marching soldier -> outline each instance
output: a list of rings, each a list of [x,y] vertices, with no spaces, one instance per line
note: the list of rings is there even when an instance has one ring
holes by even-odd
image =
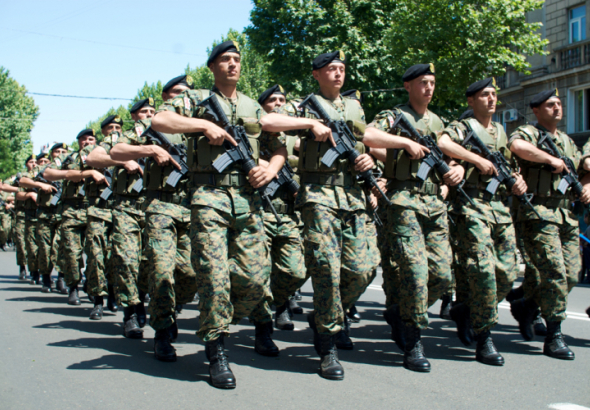
[[[15,198],[14,203],[14,213],[12,219],[12,230],[13,242],[15,246],[17,263],[19,267],[19,280],[26,280],[26,251],[24,239],[24,230],[25,226],[24,213],[24,202],[16,200],[16,196],[19,191],[19,182],[21,175],[20,173],[11,178],[3,184],[2,189],[5,192],[13,194]]]
[[[528,192],[535,196],[532,201],[539,216],[521,204],[518,210],[517,220],[522,223],[522,235],[525,251],[538,273],[540,281],[529,293],[528,297],[512,302],[512,312],[520,324],[521,331],[528,341],[533,337],[532,325],[539,307],[548,327],[543,350],[546,356],[572,361],[576,357],[565,342],[560,325],[566,318],[567,296],[578,281],[578,274],[581,269],[578,220],[572,210],[572,200],[578,200],[587,205],[590,201],[590,178],[587,173],[590,169],[590,160],[587,154],[583,157],[571,138],[556,128],[562,117],[562,105],[556,89],[540,92],[531,99],[530,106],[538,121],[536,125],[525,125],[520,127],[511,135],[509,146],[516,158],[528,185]],[[582,174],[583,189],[575,196],[571,185],[562,190],[560,182],[564,182],[563,176],[578,171]],[[569,170],[566,161],[570,161],[575,168]]]
[[[24,215],[24,241],[26,249],[26,257],[31,279],[30,284],[39,284],[40,282],[37,259],[36,228],[36,224],[37,220],[36,216],[37,206],[36,204],[37,194],[34,190],[21,187],[19,177],[19,186],[22,189],[16,195],[16,201],[23,201]],[[33,154],[26,161],[27,171],[20,176],[29,176],[37,164],[37,157]]]

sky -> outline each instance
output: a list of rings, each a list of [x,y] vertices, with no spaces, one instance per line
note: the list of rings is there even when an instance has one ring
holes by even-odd
[[[71,143],[88,122],[96,119],[110,108],[128,104],[145,82],[149,84],[159,81],[165,83],[173,77],[183,74],[186,66],[196,67],[206,62],[208,48],[231,28],[241,31],[248,25],[252,2],[248,0],[183,1],[153,0],[66,0],[18,1],[0,0],[0,65],[10,71],[10,76],[33,93],[56,94],[74,96],[118,98],[126,100],[83,99],[32,95],[41,112],[31,132],[35,153],[39,152],[42,145],[58,142]]]

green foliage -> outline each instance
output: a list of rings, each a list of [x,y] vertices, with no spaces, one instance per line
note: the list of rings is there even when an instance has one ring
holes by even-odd
[[[394,2],[390,0],[320,0],[312,1],[290,0],[254,0],[254,7],[251,13],[251,25],[245,31],[254,50],[268,59],[270,76],[296,95],[304,95],[317,90],[317,84],[311,75],[311,62],[318,54],[341,49],[347,54],[348,67],[345,89],[357,88],[362,91],[399,88],[403,86],[401,76],[410,65],[433,62],[437,71],[437,89],[433,103],[434,110],[454,117],[465,104],[464,90],[470,83],[490,75],[502,75],[507,64],[524,73],[527,67],[526,58],[522,54],[542,54],[545,43],[535,31],[541,24],[526,23],[525,13],[542,7],[543,0],[492,0],[485,2],[478,0],[431,0],[427,1],[401,0]],[[379,110],[405,101],[407,97],[405,90],[366,93],[364,106],[369,120]]]
[[[10,77],[8,70],[0,65],[0,179],[4,179],[25,169],[24,160],[32,153],[33,147],[30,135],[33,125],[39,114],[39,109],[35,104],[33,98],[26,95],[26,88]]]

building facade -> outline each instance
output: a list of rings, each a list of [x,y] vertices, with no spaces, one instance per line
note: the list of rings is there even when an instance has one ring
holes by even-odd
[[[528,58],[531,74],[525,75],[508,68],[505,75],[497,78],[500,103],[495,119],[504,124],[507,132],[511,133],[515,128],[528,122],[534,122],[536,118],[529,107],[529,100],[540,91],[557,88],[563,105],[564,116],[559,129],[569,134],[580,147],[587,141],[590,136],[590,32],[587,22],[587,14],[590,9],[590,0],[546,0],[542,9],[529,13],[526,18],[530,22],[542,22],[543,26],[540,30],[543,38],[549,40],[546,50],[548,54],[543,56],[535,55]]]

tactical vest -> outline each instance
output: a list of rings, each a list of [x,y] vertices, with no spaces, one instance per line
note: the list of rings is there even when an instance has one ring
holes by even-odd
[[[497,139],[495,140],[480,123],[476,118],[468,118],[461,121],[468,126],[480,140],[492,151],[500,151],[509,163],[512,156],[511,152],[507,146],[507,137],[502,125],[493,121],[492,124],[496,130]],[[485,190],[489,183],[492,179],[494,175],[483,175],[475,165],[471,163],[465,162],[464,165],[466,167],[465,178],[466,182],[464,188],[473,188],[481,190]],[[506,194],[506,188],[502,184],[498,189],[497,193]]]
[[[574,199],[573,193],[569,189],[564,196],[556,189],[561,181],[561,175],[555,173],[545,164],[527,161],[519,161],[521,172],[528,186],[528,193],[532,193],[537,197],[565,198]],[[547,136],[551,138],[559,150],[560,154],[573,159],[577,153],[571,141],[566,135],[565,139],[547,132]],[[535,128],[526,126],[519,129],[537,139],[540,139],[540,132]]]
[[[284,187],[280,187],[277,191],[272,199],[272,203],[278,214],[293,214],[295,211],[294,206],[295,196]],[[297,172],[298,159],[295,153],[294,147],[298,137],[287,135],[286,138],[286,145],[289,165]],[[271,212],[270,206],[265,203],[263,208],[267,212]],[[297,183],[300,183],[299,175],[295,174],[294,173],[293,178]]]
[[[153,191],[176,192],[181,192],[185,190],[186,186],[186,179],[179,181],[175,187],[166,184],[168,177],[173,170],[177,170],[177,168],[172,165],[160,166],[151,158],[147,158],[144,173],[144,187],[148,190]],[[185,144],[184,134],[164,134],[172,144]]]
[[[55,207],[58,205],[51,205],[51,200],[53,197],[54,193],[47,193],[40,190],[39,190],[37,198],[37,203],[39,207]],[[43,172],[47,167],[46,165],[43,169]],[[61,185],[61,182],[57,182],[58,185]]]
[[[84,181],[76,182],[65,180],[63,188],[62,199],[69,200],[84,200],[84,195],[80,192],[84,187]],[[62,170],[66,170],[75,169],[74,163],[79,160],[79,152],[77,152],[69,155],[64,161],[69,161],[62,165]]]
[[[332,167],[328,167],[321,163],[322,159],[328,150],[333,147],[330,141],[320,142],[314,141],[315,137],[310,131],[302,137],[299,156],[298,169],[301,174],[318,173],[329,175],[348,174],[356,175],[354,169],[354,165],[349,164],[348,159],[339,159],[335,161]],[[358,103],[352,99],[344,97],[342,99],[344,106],[344,112],[342,116],[330,103],[320,96],[316,96],[318,100],[331,119],[338,120],[343,119],[346,123],[352,132],[357,131],[364,135],[365,126]],[[357,141],[355,148],[361,154],[365,154],[365,146],[355,134]]]
[[[217,94],[217,99],[225,114],[233,125],[243,126],[248,137],[252,150],[252,156],[257,164],[260,154],[260,144],[259,140],[262,130],[258,117],[258,113],[259,107],[243,94],[238,92],[238,100],[236,105]],[[187,134],[188,142],[187,159],[187,163],[191,172],[198,173],[218,173],[212,166],[213,162],[226,152],[224,145],[218,146],[209,144],[208,138],[202,133],[196,133],[194,134]],[[224,170],[223,174],[244,174],[240,165],[234,164],[229,166]],[[223,125],[210,117],[204,116],[203,118],[211,121],[223,128]],[[203,99],[208,97],[212,92],[208,90],[200,90],[203,94]]]
[[[389,179],[394,179],[400,181],[420,181],[416,176],[422,162],[421,159],[412,160],[405,150],[388,148],[387,153],[384,171],[384,176]],[[402,111],[408,120],[421,135],[431,132],[443,130],[444,126],[441,120],[431,112],[427,123],[421,118],[417,120],[418,116],[410,106],[406,105],[396,107]],[[434,168],[429,174],[427,181],[436,184],[440,184],[442,180]],[[400,130],[393,130],[395,135],[401,135],[409,138],[409,136],[402,134]]]

